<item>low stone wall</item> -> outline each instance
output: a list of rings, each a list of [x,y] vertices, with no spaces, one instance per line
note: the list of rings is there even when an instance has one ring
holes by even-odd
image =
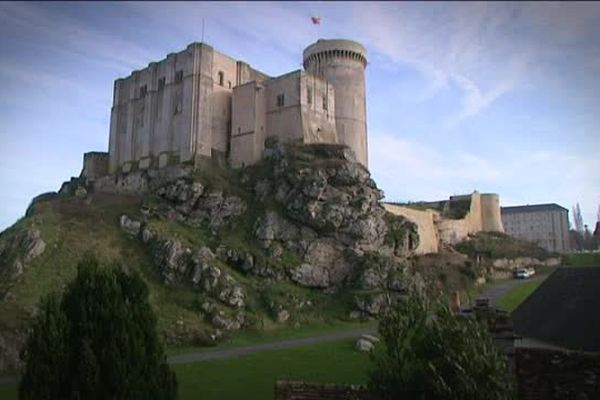
[[[559,266],[561,262],[560,258],[550,258],[546,260],[540,260],[535,258],[527,257],[520,257],[512,259],[503,258],[499,259],[495,259],[492,264],[493,268],[497,268],[511,270],[515,270],[520,268],[540,266],[555,267]]]
[[[292,381],[277,381],[275,387],[275,400],[377,400],[363,385],[347,385],[325,384],[304,382]]]
[[[517,348],[515,358],[517,377],[520,399],[527,400],[574,399],[600,399],[600,354],[596,354],[540,349]]]

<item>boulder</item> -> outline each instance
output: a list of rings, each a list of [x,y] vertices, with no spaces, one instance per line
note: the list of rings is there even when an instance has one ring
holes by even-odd
[[[363,338],[359,338],[356,343],[356,348],[358,351],[365,352],[371,352],[375,347],[374,343],[370,341]]]
[[[290,315],[288,311],[284,309],[281,309],[277,314],[277,322],[282,323],[286,322],[289,319]]]
[[[120,225],[121,229],[125,231],[127,233],[133,236],[138,236],[140,232],[142,226],[141,222],[130,219],[127,215],[121,215],[120,220]]]
[[[302,286],[317,288],[326,288],[330,286],[329,272],[326,268],[311,265],[306,263],[304,263],[290,271],[290,277],[293,281]]]

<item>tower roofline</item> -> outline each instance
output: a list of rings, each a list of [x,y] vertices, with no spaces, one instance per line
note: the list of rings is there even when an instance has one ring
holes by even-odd
[[[359,54],[366,59],[367,51],[365,47],[359,43],[351,40],[343,39],[319,39],[317,42],[313,43],[306,48],[303,53],[303,60],[305,60],[309,57],[314,54],[328,51],[339,50],[351,51]]]

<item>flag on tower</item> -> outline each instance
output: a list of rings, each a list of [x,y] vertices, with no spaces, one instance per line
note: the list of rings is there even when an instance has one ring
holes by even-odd
[[[311,19],[313,24],[318,25],[320,25],[321,21],[321,17],[319,16],[312,16]]]

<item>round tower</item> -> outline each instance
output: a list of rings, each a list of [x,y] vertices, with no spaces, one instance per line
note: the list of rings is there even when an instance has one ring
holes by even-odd
[[[362,45],[354,41],[337,39],[329,40],[320,39],[306,48],[303,53],[303,63],[305,71],[311,74],[322,78],[329,82],[334,87],[335,95],[335,116],[337,133],[340,142],[347,145],[354,151],[359,162],[368,168],[365,86],[366,50]]]

